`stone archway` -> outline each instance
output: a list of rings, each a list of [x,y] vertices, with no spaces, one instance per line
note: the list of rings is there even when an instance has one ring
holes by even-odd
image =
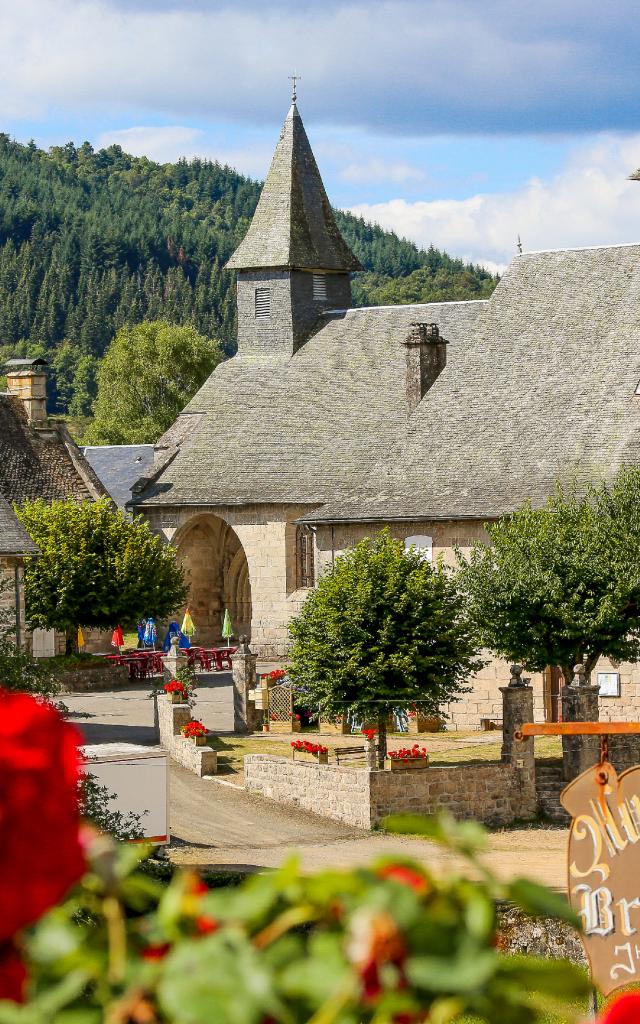
[[[222,624],[225,608],[229,610],[236,638],[243,634],[250,636],[252,611],[251,592],[247,559],[239,538],[231,526],[218,516],[205,513],[187,522],[173,541],[177,549],[177,557],[184,569],[189,591],[189,607],[197,629],[197,641],[206,644],[220,644]]]

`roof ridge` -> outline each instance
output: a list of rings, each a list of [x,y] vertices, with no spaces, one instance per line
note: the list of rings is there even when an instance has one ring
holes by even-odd
[[[522,253],[515,256],[514,260],[518,259],[522,256],[561,252],[573,252],[603,250],[622,248],[640,247],[640,242],[634,242],[630,243],[613,243],[598,245],[586,246],[564,247],[535,250],[527,250]]]

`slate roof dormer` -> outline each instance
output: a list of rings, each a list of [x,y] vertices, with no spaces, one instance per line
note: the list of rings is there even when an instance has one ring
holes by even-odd
[[[227,269],[243,270],[276,269],[312,271],[316,270],[343,273],[361,270],[362,266],[343,238],[336,223],[301,117],[294,101],[288,112],[252,222],[245,237],[227,264]]]

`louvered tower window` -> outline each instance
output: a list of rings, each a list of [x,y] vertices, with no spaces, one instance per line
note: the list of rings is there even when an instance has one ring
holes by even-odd
[[[327,284],[326,275],[322,274],[317,274],[313,273],[313,299],[319,301],[327,301]]]
[[[307,527],[298,525],[296,534],[297,588],[309,588],[313,587],[315,583],[314,560],[314,539],[313,532]]]
[[[270,317],[270,289],[267,287],[258,287],[255,291],[255,315],[256,319],[266,319]]]

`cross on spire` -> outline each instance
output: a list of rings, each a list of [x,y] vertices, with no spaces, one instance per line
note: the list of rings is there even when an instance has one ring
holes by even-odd
[[[296,103],[297,95],[297,81],[301,80],[301,76],[295,73],[289,77],[292,82],[292,102]]]

